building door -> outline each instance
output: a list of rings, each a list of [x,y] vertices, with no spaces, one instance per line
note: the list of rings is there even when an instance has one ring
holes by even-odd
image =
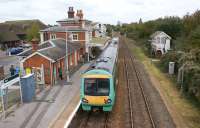
[[[37,85],[41,85],[44,84],[44,69],[42,64],[41,67],[32,67],[32,71],[34,74]]]

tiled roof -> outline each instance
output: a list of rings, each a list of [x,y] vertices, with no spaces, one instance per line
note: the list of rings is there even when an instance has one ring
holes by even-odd
[[[4,31],[14,32],[16,34],[26,34],[28,28],[30,28],[33,24],[37,24],[41,30],[42,29],[43,29],[47,27],[47,26],[40,21],[38,20],[17,20],[15,21],[7,21],[3,23],[0,23],[0,30],[1,32]]]
[[[166,36],[167,37],[170,39],[172,38],[164,32],[162,31],[157,31],[151,35],[149,36],[152,38],[153,38],[161,33],[164,33]]]
[[[163,32],[161,31],[157,31],[155,32],[151,35],[149,36],[152,38],[161,33]]]
[[[5,32],[0,32],[0,43],[12,41],[19,41],[20,40],[16,35],[14,32],[4,31]]]
[[[80,27],[71,27],[57,26],[52,26],[54,27],[50,27],[43,30],[41,30],[41,32],[46,31],[56,32],[60,32],[73,31],[87,31],[86,27],[85,29]]]
[[[51,59],[56,61],[56,60],[61,58],[65,56],[66,54],[66,40],[60,38],[58,39],[50,40],[40,45],[38,51],[36,51],[47,57]],[[76,50],[81,48],[81,43],[77,42],[73,43],[72,42],[68,42],[68,54],[70,54]],[[27,55],[27,53],[31,53],[28,56],[32,54],[32,49],[29,49],[29,50],[21,54],[18,55],[21,56]]]
[[[46,48],[52,47],[52,44],[48,41],[45,42],[41,44],[39,44],[38,49],[39,50]],[[21,56],[26,57],[32,54],[32,48],[29,49],[24,51],[18,54],[18,56]]]
[[[56,60],[55,61],[65,56],[66,54],[66,40],[62,39],[55,39],[57,40],[52,40],[53,44],[55,44],[55,47],[53,47],[43,50],[41,50],[37,51],[44,55],[52,59],[52,60]],[[76,50],[81,48],[81,44],[77,42],[76,43],[72,43],[68,42],[68,54],[70,54],[74,52]]]
[[[75,18],[69,18],[56,21],[57,22],[72,22],[70,21],[78,22],[79,20],[79,18],[77,17],[73,17]]]

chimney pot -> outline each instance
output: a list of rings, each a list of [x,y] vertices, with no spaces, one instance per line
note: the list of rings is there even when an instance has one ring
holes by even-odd
[[[69,7],[68,14],[68,18],[74,18],[74,13],[75,13],[73,9],[73,7]]]
[[[38,50],[39,40],[40,39],[34,38],[31,40],[32,46],[32,52],[34,52]]]
[[[83,15],[82,10],[77,10],[77,14],[76,15],[79,19],[80,20],[84,19],[83,18]]]

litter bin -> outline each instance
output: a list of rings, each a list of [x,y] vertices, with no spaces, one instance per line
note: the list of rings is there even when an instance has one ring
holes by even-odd
[[[20,81],[21,81],[22,96],[23,103],[24,102],[31,102],[35,96],[35,81],[34,76],[33,74],[29,74],[27,75],[23,77],[22,77]]]

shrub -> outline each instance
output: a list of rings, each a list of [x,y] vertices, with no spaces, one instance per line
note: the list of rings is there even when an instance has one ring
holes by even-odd
[[[179,65],[179,61],[178,61],[181,56],[183,53],[181,52],[171,51],[167,53],[162,56],[161,59],[160,65],[163,71],[166,72],[168,71],[168,68],[169,62],[175,62],[175,73],[179,72],[178,71],[179,66],[180,67]]]
[[[194,95],[195,96],[199,99],[200,99],[200,65],[193,63],[188,63],[184,65],[184,76],[183,85],[183,89],[185,93]]]

